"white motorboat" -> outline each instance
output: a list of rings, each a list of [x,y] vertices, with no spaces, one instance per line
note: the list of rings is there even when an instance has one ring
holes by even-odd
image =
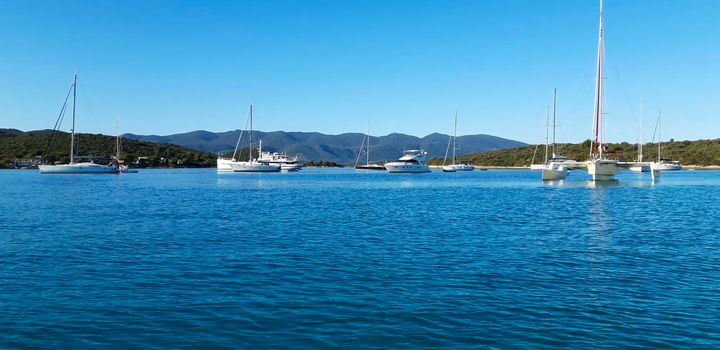
[[[442,167],[443,172],[471,171],[474,170],[474,166],[467,162],[463,162],[458,164],[456,161],[456,153],[457,147],[456,143],[457,125],[457,113],[456,111],[454,121],[454,131],[453,136],[451,136],[448,142],[448,145]],[[450,147],[451,142],[452,144],[452,164],[446,166],[445,164],[447,160]]]
[[[259,157],[258,162],[270,164],[271,165],[280,166],[281,170],[286,171],[297,171],[301,169],[305,165],[301,162],[300,162],[297,155],[293,157],[288,156],[285,152],[261,152]]]
[[[70,160],[69,164],[42,164],[38,166],[40,174],[115,174],[119,173],[117,159],[113,157],[111,163],[107,165],[90,162],[75,162],[75,142],[76,102],[77,80],[77,74],[75,74],[71,90],[73,98],[72,109],[72,123],[70,149]],[[70,96],[70,91],[69,91],[55,127],[58,127],[66,110],[67,102]],[[57,128],[52,131],[56,132]]]
[[[388,172],[393,173],[427,173],[431,172],[430,168],[425,163],[427,156],[427,152],[420,150],[404,150],[404,155],[395,162],[386,163],[384,166]]]
[[[617,172],[617,160],[605,159],[604,132],[603,121],[604,117],[603,108],[604,101],[603,74],[603,52],[604,48],[603,35],[603,13],[602,0],[600,0],[600,12],[598,44],[598,51],[596,71],[596,77],[594,105],[593,126],[594,138],[591,143],[590,158],[586,163],[589,174],[593,181],[613,181]]]

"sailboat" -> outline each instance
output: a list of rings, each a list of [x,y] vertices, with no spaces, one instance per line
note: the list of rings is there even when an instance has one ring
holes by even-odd
[[[638,155],[637,160],[635,164],[629,167],[629,170],[636,172],[648,172],[651,170],[649,164],[643,162],[643,117],[644,105],[641,100],[640,109],[640,127],[638,145]]]
[[[222,165],[229,165],[233,172],[278,172],[282,169],[280,165],[271,165],[266,162],[262,162],[252,157],[253,145],[252,131],[253,115],[253,106],[250,104],[249,115],[249,130],[248,134],[249,144],[248,161],[235,161],[235,156],[241,143],[242,135],[242,131],[239,137],[235,152],[230,162],[226,162]],[[262,155],[262,142],[260,139],[259,143],[258,154]],[[222,171],[220,168],[221,159],[218,159],[218,171]]]
[[[658,140],[657,159],[655,163],[655,166],[658,171],[675,171],[682,170],[683,168],[679,161],[661,158],[661,139],[660,135],[661,127],[662,111],[660,111],[658,116],[657,127]]]
[[[442,169],[445,172],[468,171],[474,170],[474,166],[466,162],[463,162],[459,164],[456,163],[456,153],[457,145],[456,147],[457,129],[457,113],[456,111],[454,122],[454,134],[450,138],[448,142],[448,149],[446,149],[445,160],[444,158]],[[447,160],[449,147],[452,141],[452,165],[445,165]]]
[[[369,160],[370,158],[370,123],[368,120],[368,125],[367,132],[362,141],[355,164],[355,169],[360,170],[385,170],[385,168],[382,164],[374,163],[371,164]],[[359,164],[360,157],[363,151],[363,146],[365,146],[366,162],[365,164]]]
[[[116,158],[118,163],[119,171],[122,173],[138,173],[138,169],[130,169],[128,165],[124,164],[124,160],[122,160],[121,155],[121,138],[119,132],[119,121],[116,120]]]
[[[604,100],[603,81],[603,4],[602,0],[600,0],[600,12],[597,62],[596,73],[596,80],[594,104],[593,127],[594,138],[591,143],[590,158],[586,163],[589,174],[593,181],[613,181],[617,171],[617,160],[613,160],[605,158],[604,134],[603,121],[603,104]]]
[[[72,123],[70,149],[70,160],[69,164],[42,164],[38,166],[41,174],[117,174],[119,169],[115,158],[109,165],[98,164],[91,162],[75,162],[75,133],[76,111],[77,74],[75,74],[71,88],[73,97],[72,112]],[[65,106],[63,106],[63,110],[56,124],[60,122],[63,114]]]
[[[552,137],[552,158],[548,160],[548,141],[547,126],[546,130],[545,163],[542,169],[542,175],[541,177],[543,181],[561,180],[567,177],[569,171],[565,163],[567,158],[557,155],[556,150],[555,130],[556,126],[556,103],[557,89],[555,89],[553,96],[553,119],[552,126],[553,130]],[[547,112],[546,124],[549,124],[549,111]]]

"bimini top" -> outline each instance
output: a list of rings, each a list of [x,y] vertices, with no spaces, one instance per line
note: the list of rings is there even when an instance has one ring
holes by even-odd
[[[422,150],[405,150],[403,156],[398,161],[413,162],[411,161],[423,162],[426,160],[427,156],[427,152],[426,152]]]

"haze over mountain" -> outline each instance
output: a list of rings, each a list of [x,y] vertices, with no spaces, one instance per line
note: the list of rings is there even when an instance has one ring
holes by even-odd
[[[357,157],[364,135],[360,133],[346,133],[338,135],[330,135],[312,132],[291,132],[277,131],[269,132],[253,131],[253,138],[263,140],[263,150],[274,151],[284,151],[290,154],[298,154],[303,160],[327,160],[345,164],[353,163]],[[393,133],[385,136],[371,137],[371,161],[381,161],[398,159],[404,149],[424,149],[432,156],[440,157],[444,156],[448,143],[449,135],[434,133],[421,138],[415,136]],[[127,139],[173,144],[198,150],[216,153],[234,151],[241,130],[216,133],[202,130],[192,132],[163,136],[149,135],[123,134]],[[461,155],[526,145],[525,143],[489,135],[475,135],[457,136],[458,155]]]

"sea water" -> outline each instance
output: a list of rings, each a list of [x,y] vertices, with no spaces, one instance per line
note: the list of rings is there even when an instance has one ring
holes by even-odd
[[[485,171],[407,175],[344,169],[305,169],[296,173],[258,174],[217,174],[213,169],[143,170],[138,174],[102,175],[41,175],[33,171],[0,171],[0,348],[175,348],[179,347],[252,348],[379,348],[720,348],[720,171],[667,172],[653,185],[648,174],[621,173],[616,184],[592,184],[584,172],[574,172],[562,183],[541,183],[539,171]]]

